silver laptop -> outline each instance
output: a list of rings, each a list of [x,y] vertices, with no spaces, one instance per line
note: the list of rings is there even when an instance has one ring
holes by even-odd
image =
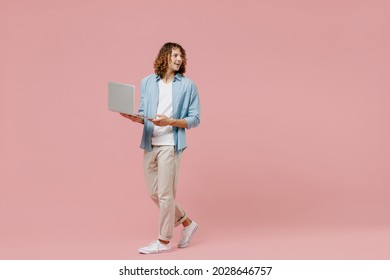
[[[135,106],[135,86],[127,84],[108,81],[108,109],[112,111],[126,114],[148,119],[153,119],[136,113]]]

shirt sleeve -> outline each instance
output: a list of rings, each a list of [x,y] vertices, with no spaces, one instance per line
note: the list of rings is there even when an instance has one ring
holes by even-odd
[[[200,103],[199,96],[197,88],[195,84],[191,83],[190,103],[189,106],[188,112],[188,116],[183,119],[185,119],[187,124],[187,128],[190,129],[196,127],[200,124]]]
[[[144,79],[141,81],[140,92],[140,104],[138,112],[138,114],[143,115],[145,115],[145,105],[144,101],[145,91],[146,83],[146,79]]]

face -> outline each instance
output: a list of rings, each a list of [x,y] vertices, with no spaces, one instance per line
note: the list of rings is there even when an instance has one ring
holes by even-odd
[[[182,54],[179,48],[173,48],[172,51],[171,55],[169,59],[169,64],[168,62],[169,69],[170,71],[175,72],[179,71],[180,67],[182,64]]]

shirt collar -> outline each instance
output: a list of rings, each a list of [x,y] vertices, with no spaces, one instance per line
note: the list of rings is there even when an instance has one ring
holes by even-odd
[[[173,81],[179,80],[180,82],[183,76],[181,73],[176,73]],[[158,82],[161,78],[159,75],[156,75],[156,81]]]

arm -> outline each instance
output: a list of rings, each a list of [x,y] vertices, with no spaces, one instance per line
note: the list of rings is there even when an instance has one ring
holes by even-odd
[[[192,83],[191,86],[191,90],[190,103],[188,109],[188,116],[183,119],[186,120],[187,124],[187,128],[190,129],[196,127],[200,124],[200,104],[198,91],[196,85]]]
[[[120,115],[126,118],[132,120],[130,121],[136,122],[142,124],[144,124],[144,120],[145,119],[141,118],[135,116],[129,115],[122,113],[120,113]]]
[[[171,120],[170,123],[171,126],[175,126],[181,128],[188,128],[187,123],[188,122],[184,119],[169,119]]]
[[[188,109],[188,116],[182,119],[171,119],[164,115],[157,115],[158,118],[151,121],[158,126],[177,126],[175,127],[190,129],[199,125],[200,121],[200,105],[198,92],[196,87],[193,83],[191,86],[191,90],[190,103]]]
[[[157,114],[157,118],[153,120],[150,120],[157,126],[175,126],[181,128],[188,128],[186,119],[175,119],[169,118],[166,116]]]

